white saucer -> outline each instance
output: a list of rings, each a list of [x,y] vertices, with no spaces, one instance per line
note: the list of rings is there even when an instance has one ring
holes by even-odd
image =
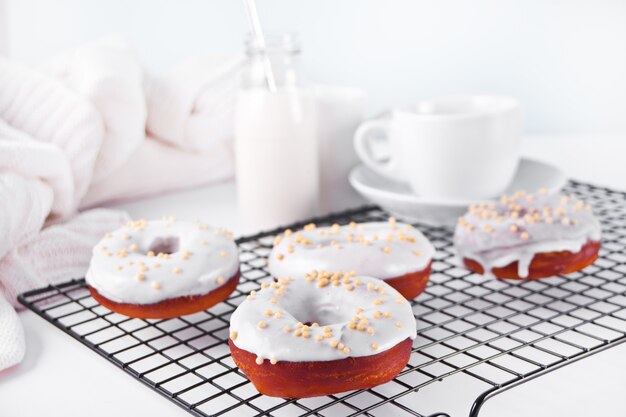
[[[365,198],[379,205],[400,219],[410,222],[419,222],[435,226],[448,225],[454,225],[458,217],[465,213],[468,205],[475,202],[467,200],[438,200],[421,197],[413,193],[407,184],[382,177],[364,165],[358,165],[350,173],[349,180],[352,186]],[[563,172],[555,166],[539,161],[522,158],[515,176],[505,193],[512,193],[519,190],[536,191],[543,187],[551,193],[555,193],[561,190],[567,180]]]

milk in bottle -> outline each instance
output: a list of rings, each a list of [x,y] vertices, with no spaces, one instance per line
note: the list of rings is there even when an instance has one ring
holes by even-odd
[[[304,88],[298,80],[296,67],[299,48],[292,35],[275,38],[268,38],[262,47],[252,39],[247,43],[248,63],[244,73],[235,116],[235,149],[238,202],[242,223],[247,231],[266,229],[304,219],[315,214],[317,209],[319,184],[315,97],[311,90]],[[271,66],[272,75],[275,81],[275,88],[269,89],[266,71],[268,62]]]

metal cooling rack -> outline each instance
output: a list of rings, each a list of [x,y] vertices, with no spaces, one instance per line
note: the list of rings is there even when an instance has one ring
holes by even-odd
[[[426,398],[439,400],[434,411],[446,408],[447,398],[453,392],[456,398],[474,380],[470,416],[477,416],[486,399],[533,378],[622,342],[626,339],[626,194],[578,182],[570,182],[564,192],[575,194],[593,204],[603,226],[603,239],[600,257],[595,264],[581,272],[539,281],[516,282],[490,279],[469,272],[455,262],[450,229],[417,225],[437,248],[428,289],[412,303],[419,331],[409,363],[393,381],[375,388],[302,400],[269,398],[259,394],[232,362],[227,344],[230,315],[249,291],[259,288],[262,282],[271,279],[264,267],[276,230],[238,239],[241,261],[242,281],[229,299],[204,312],[168,320],[145,320],[129,318],[107,310],[92,299],[82,279],[27,292],[18,298],[22,304],[165,397],[197,416],[285,416],[296,415],[337,416],[356,415],[379,416],[422,416],[427,403]],[[318,224],[384,220],[388,215],[374,206],[313,220]],[[442,394],[422,395],[437,386]]]

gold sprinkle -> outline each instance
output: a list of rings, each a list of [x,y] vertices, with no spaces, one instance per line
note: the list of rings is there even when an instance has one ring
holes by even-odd
[[[144,274],[140,273],[139,273],[135,276],[136,280],[140,281],[144,281],[145,279],[145,278]]]
[[[157,289],[157,290],[161,288],[161,284],[160,283],[155,281],[151,285],[153,289]]]
[[[391,253],[391,248],[389,247],[384,247],[383,250],[383,252],[387,254]]]
[[[346,346],[346,348],[345,346],[342,350],[342,352],[345,354],[349,354],[351,350],[350,349],[350,348]]]
[[[283,329],[285,331],[283,332],[290,333],[292,329],[291,328],[289,325],[285,325]]]
[[[267,325],[264,321],[260,320],[262,321],[259,321],[257,327],[258,325],[258,328],[262,329],[267,327]]]
[[[138,247],[139,246],[135,243],[133,243],[129,248],[130,251],[133,252],[137,251]]]
[[[510,231],[514,233],[518,232],[519,229],[517,225],[511,225],[510,227]]]
[[[570,219],[568,217],[564,217],[561,221],[562,224],[565,225],[569,225],[570,223]]]
[[[384,315],[385,318],[390,318],[392,317],[392,313],[390,312],[385,312]]]
[[[220,277],[217,277],[216,281],[218,285],[220,285],[224,284],[225,280],[223,276],[218,276]]]
[[[374,328],[370,326],[371,327],[367,327],[366,331],[369,335],[373,335],[375,331],[374,332]]]
[[[529,239],[529,233],[527,232],[523,232],[520,234],[520,238],[523,240],[525,240]]]
[[[153,266],[153,268],[157,269],[158,267],[159,269],[161,265],[158,263],[154,263]]]
[[[381,318],[383,314],[382,313],[381,311],[376,311],[373,313],[373,317],[377,319]]]
[[[379,347],[380,346],[376,343],[372,343],[371,346],[372,350],[377,350]]]
[[[315,339],[317,342],[321,342],[324,338],[325,337],[321,334],[318,334],[315,338]]]
[[[270,317],[273,316],[274,312],[270,309],[267,309],[264,313],[264,314],[266,317]]]
[[[399,296],[396,298],[396,302],[399,304],[400,304],[404,303],[405,299],[403,298],[405,297]]]
[[[420,251],[416,250],[415,249],[412,253],[416,256],[419,257],[421,255]]]
[[[363,312],[363,309],[361,308],[357,308],[356,310],[356,314],[359,314]]]
[[[383,300],[379,298],[375,298],[377,299],[374,299],[373,303],[375,304],[373,305],[379,305],[383,304]]]
[[[270,360],[270,362],[273,366],[274,365],[278,362],[276,358],[274,357],[273,356]]]
[[[292,230],[288,229],[287,228],[284,232],[284,234],[286,237],[290,237],[292,234],[293,233]]]
[[[277,260],[282,261],[284,259],[284,255],[282,254],[277,254],[276,256]]]
[[[270,301],[272,304],[276,304],[277,302],[276,298],[271,297],[273,298],[270,299]]]
[[[334,348],[338,346],[338,341],[334,339],[332,339],[329,341],[329,345]]]
[[[152,251],[148,251],[147,254],[148,257],[154,257],[155,255],[156,254]]]
[[[230,334],[230,339],[234,341],[235,340],[237,339],[238,333],[236,331],[232,331]]]
[[[258,355],[255,361],[257,365],[262,365],[264,363],[264,359],[259,356]]]
[[[402,322],[398,321],[395,323],[395,325],[396,327],[401,328],[403,326]]]
[[[116,270],[119,271],[121,271],[123,268],[124,267],[120,265],[118,266],[117,266]]]
[[[181,272],[181,268],[179,267],[175,267],[174,269],[173,267],[173,272],[177,274],[179,274]]]

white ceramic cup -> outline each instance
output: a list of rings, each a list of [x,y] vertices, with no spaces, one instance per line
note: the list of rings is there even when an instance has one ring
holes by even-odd
[[[480,199],[493,197],[504,191],[512,180],[519,162],[519,147],[521,136],[521,115],[519,103],[513,98],[497,96],[449,96],[423,101],[410,106],[395,108],[388,116],[362,123],[355,133],[354,144],[357,155],[369,167],[385,177],[409,183],[414,192],[420,196],[437,199]],[[382,138],[388,142],[390,155],[386,160],[377,159],[372,149],[373,141]]]

